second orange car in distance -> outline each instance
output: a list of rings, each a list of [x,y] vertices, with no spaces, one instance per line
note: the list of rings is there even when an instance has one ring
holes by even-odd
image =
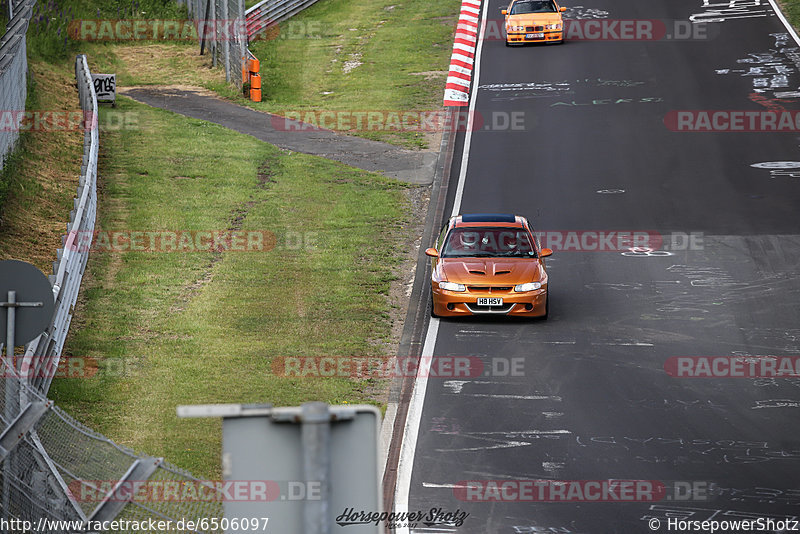
[[[552,250],[539,247],[534,231],[524,217],[504,214],[466,214],[450,218],[438,237],[434,247],[425,251],[432,259],[431,292],[431,315],[435,317],[495,314],[546,318],[548,314],[548,277],[544,258],[552,254]]]
[[[501,10],[505,18],[506,46],[520,44],[540,42],[564,43],[564,26],[562,14],[566,9],[553,0],[512,0],[507,9]]]

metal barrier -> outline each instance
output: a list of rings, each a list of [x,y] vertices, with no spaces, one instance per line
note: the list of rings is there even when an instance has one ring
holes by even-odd
[[[30,21],[35,0],[28,0],[14,4],[12,0],[8,1],[12,1],[14,16],[8,22],[5,32],[0,40],[0,113],[19,113],[24,112],[27,92],[27,74],[28,68],[27,61],[26,32]],[[2,169],[6,158],[14,149],[19,137],[18,128],[1,128],[0,133],[0,169]]]
[[[43,371],[57,368],[72,318],[72,309],[75,304],[87,261],[95,224],[97,205],[97,164],[99,145],[98,107],[91,76],[84,56],[78,56],[75,67],[76,77],[82,111],[90,127],[84,130],[84,151],[77,195],[67,228],[68,233],[62,240],[64,246],[56,252],[58,261],[54,263],[51,280],[56,308],[52,323],[43,334],[27,345],[23,361],[23,368],[32,370],[21,378],[33,389],[46,396],[54,373]]]
[[[248,40],[261,33],[273,26],[291,17],[315,3],[318,0],[263,0],[246,11],[246,24]]]
[[[97,100],[85,56],[76,58],[76,79],[83,111],[89,125],[85,130],[83,163],[78,191],[63,248],[59,250],[51,280],[57,308],[52,323],[45,333],[27,346],[20,373],[6,366],[6,359],[0,359],[0,483],[0,518],[24,521],[36,526],[35,531],[57,534],[84,531],[89,521],[205,520],[189,532],[217,532],[204,526],[223,516],[222,488],[213,482],[200,480],[161,459],[138,455],[84,426],[56,407],[46,397],[67,334],[92,239],[97,204],[96,189],[99,140]],[[18,395],[11,410],[6,411],[6,388]],[[132,489],[144,487],[143,498],[131,499]],[[182,493],[183,487],[203,491]]]

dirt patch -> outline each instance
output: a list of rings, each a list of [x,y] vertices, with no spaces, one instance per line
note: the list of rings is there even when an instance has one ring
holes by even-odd
[[[417,76],[424,76],[425,80],[435,80],[444,77],[448,76],[448,71],[424,71],[422,72],[418,72],[410,73],[410,75]]]
[[[211,57],[207,50],[203,56],[199,55],[199,48],[195,45],[155,44],[144,45],[130,45],[114,47],[114,53],[123,64],[128,76],[139,83],[155,84],[168,83],[174,80],[176,72],[191,85],[219,83],[221,70],[212,68]]]

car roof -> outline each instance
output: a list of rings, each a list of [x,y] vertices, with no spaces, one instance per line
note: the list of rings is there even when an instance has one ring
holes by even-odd
[[[523,217],[510,214],[490,213],[477,213],[473,214],[464,214],[454,217],[452,227],[481,226],[485,225],[496,226],[523,227],[525,226]]]

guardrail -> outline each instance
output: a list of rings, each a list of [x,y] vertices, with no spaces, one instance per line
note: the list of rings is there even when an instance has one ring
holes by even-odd
[[[219,532],[207,527],[223,516],[221,489],[214,481],[203,481],[161,459],[137,454],[82,425],[48,400],[46,394],[57,368],[85,267],[93,233],[97,203],[96,191],[99,138],[97,101],[85,55],[76,57],[76,78],[82,109],[89,125],[84,132],[84,155],[78,191],[63,248],[59,250],[51,280],[56,303],[55,317],[46,332],[27,346],[20,372],[7,366],[4,358],[0,362],[0,517],[29,522],[21,530],[59,534],[85,531],[89,521],[127,520],[132,521],[162,520],[171,521],[208,519],[184,531],[202,533]],[[134,488],[143,488],[143,498],[133,499]],[[72,521],[71,526],[53,521]],[[6,391],[14,396],[7,400]],[[186,487],[195,492],[182,492]]]
[[[254,36],[265,31],[271,27],[291,17],[315,3],[318,0],[264,0],[246,10],[245,15],[248,41]]]
[[[45,332],[27,345],[23,361],[23,369],[32,370],[24,375],[21,380],[46,397],[54,374],[45,370],[57,368],[72,318],[72,309],[76,302],[87,260],[95,225],[97,206],[97,165],[99,145],[98,106],[91,75],[84,55],[76,58],[75,71],[81,107],[89,127],[84,130],[84,152],[77,194],[67,227],[67,235],[62,238],[63,248],[57,250],[57,261],[53,266],[53,273],[50,277],[56,306],[53,320]]]
[[[27,61],[26,32],[30,21],[35,0],[27,0],[14,5],[14,16],[8,22],[5,32],[0,40],[0,113],[15,112],[24,112],[27,93]],[[6,157],[15,147],[19,137],[19,132],[17,128],[5,129],[0,129],[0,169],[3,168]]]

